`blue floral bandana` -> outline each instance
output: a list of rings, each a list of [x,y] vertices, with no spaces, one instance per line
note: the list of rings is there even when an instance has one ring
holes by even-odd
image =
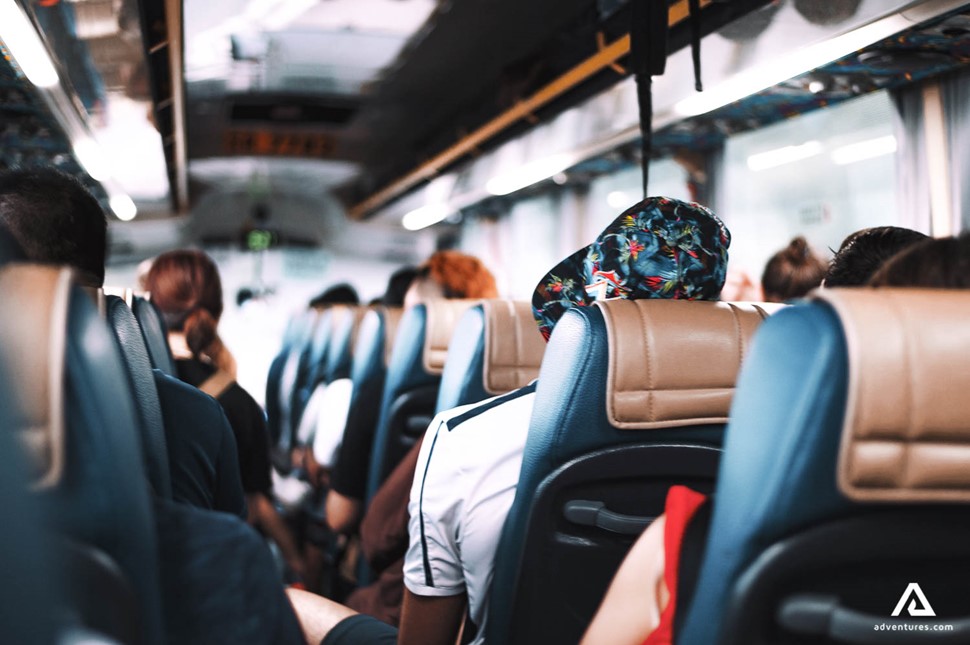
[[[652,298],[717,300],[725,280],[731,234],[716,215],[705,206],[664,197],[650,197],[626,210],[606,228],[592,244],[574,253],[553,268],[539,283],[532,298],[532,308],[541,333],[547,340],[560,317],[572,306],[588,306],[596,301],[614,298]]]

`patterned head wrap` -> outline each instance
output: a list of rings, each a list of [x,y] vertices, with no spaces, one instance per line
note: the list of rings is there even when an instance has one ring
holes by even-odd
[[[539,283],[532,298],[532,308],[541,333],[547,340],[560,317],[572,306],[588,306],[598,300],[617,298],[639,299],[650,298],[717,300],[725,280],[730,240],[730,232],[712,211],[701,205],[663,197],[650,197],[627,209],[608,226],[593,243],[569,256],[550,271]]]

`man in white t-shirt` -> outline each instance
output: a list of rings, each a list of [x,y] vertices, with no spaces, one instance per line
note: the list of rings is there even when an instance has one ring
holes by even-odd
[[[326,645],[373,643],[454,645],[464,622],[465,635],[474,633],[473,644],[485,643],[488,599],[500,533],[515,495],[536,391],[536,383],[480,403],[448,410],[436,416],[427,430],[420,452],[410,498],[409,546],[404,563],[405,594],[399,634],[393,628],[320,599],[290,596],[302,618],[310,613],[318,619],[313,626],[304,621],[308,640]],[[609,298],[668,298],[716,300],[724,283],[730,234],[714,213],[699,205],[665,198],[648,198],[621,213],[594,242],[563,260],[539,282],[532,303],[540,333],[548,339],[556,322],[570,308]]]
[[[467,600],[468,629],[475,630],[474,644],[484,643],[488,599],[499,536],[515,494],[535,396],[534,384],[482,403],[444,412],[429,427],[420,453],[410,499],[410,545],[405,559],[404,576],[406,591],[400,642],[454,643],[457,633],[450,626],[460,622]],[[721,222],[706,208],[673,200],[652,197],[625,211],[589,246],[577,252],[552,269],[540,283],[532,300],[540,331],[547,340],[556,322],[569,308],[612,297],[717,299],[725,279],[729,235]]]

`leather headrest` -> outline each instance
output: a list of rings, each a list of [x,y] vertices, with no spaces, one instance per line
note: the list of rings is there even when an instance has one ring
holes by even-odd
[[[848,353],[849,379],[844,426],[837,471],[838,485],[845,496],[859,501],[970,502],[970,370],[967,365],[970,348],[970,292],[917,289],[856,289],[819,289],[814,296],[832,306],[842,322]]]
[[[426,372],[433,375],[440,375],[443,371],[452,334],[463,313],[472,306],[479,303],[479,300],[465,299],[436,299],[425,303],[427,315],[423,356],[423,366]]]
[[[497,395],[525,386],[538,376],[546,344],[538,330],[530,303],[504,300],[484,300],[482,304],[485,320],[484,388],[489,394]]]
[[[25,448],[31,465],[31,476],[35,486],[41,488],[53,486],[60,480],[64,468],[65,438],[64,376],[69,300],[72,278],[71,270],[47,266],[20,264],[10,264],[0,270],[0,299],[12,305],[0,319],[0,357],[10,385],[16,394],[10,398],[16,407],[11,416],[16,419],[15,431]]]
[[[653,429],[697,425],[726,423],[740,365],[759,323],[781,305],[674,300],[617,300],[596,302],[603,312],[608,332],[609,364],[607,387],[607,416],[613,426],[624,429]]]
[[[384,340],[384,364],[386,368],[389,365],[397,329],[399,323],[403,315],[403,308],[397,307],[384,307],[383,311],[384,331],[385,335]]]

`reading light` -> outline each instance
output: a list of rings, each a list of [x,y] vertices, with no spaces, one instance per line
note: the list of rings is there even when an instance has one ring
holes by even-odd
[[[132,199],[127,194],[119,193],[110,197],[109,202],[110,207],[117,217],[123,221],[131,221],[137,214],[137,208]]]
[[[748,156],[747,165],[753,171],[758,172],[811,157],[819,154],[824,149],[820,142],[813,140],[802,144],[788,146]]]
[[[99,144],[93,139],[87,136],[83,136],[73,141],[73,150],[79,162],[91,178],[97,181],[103,181],[107,179],[111,176],[110,166],[103,150]]]
[[[493,195],[500,196],[512,193],[554,176],[566,170],[573,163],[570,155],[560,154],[526,163],[512,172],[491,178],[486,183],[485,189]]]
[[[845,165],[893,153],[897,150],[897,140],[893,134],[839,147],[831,153],[831,160],[838,165]]]
[[[416,231],[427,227],[437,223],[445,219],[453,210],[445,203],[435,203],[423,206],[413,210],[404,215],[402,219],[402,224],[407,230]]]

